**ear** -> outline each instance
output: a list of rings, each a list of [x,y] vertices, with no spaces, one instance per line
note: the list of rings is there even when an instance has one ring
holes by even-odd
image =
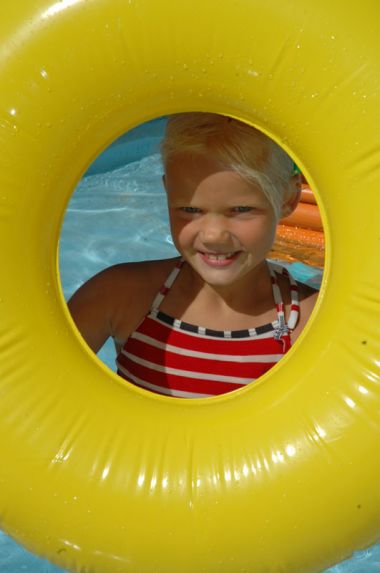
[[[291,178],[287,192],[285,194],[286,198],[282,206],[281,213],[281,218],[284,218],[290,215],[296,208],[300,200],[301,194],[301,190],[302,176],[299,172]]]

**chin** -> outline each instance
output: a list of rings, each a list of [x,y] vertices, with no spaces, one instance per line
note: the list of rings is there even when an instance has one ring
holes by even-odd
[[[193,268],[204,281],[209,284],[213,286],[229,286],[236,282],[240,277],[241,279],[241,274],[237,275],[237,274],[229,270],[221,269],[201,269],[194,266]]]

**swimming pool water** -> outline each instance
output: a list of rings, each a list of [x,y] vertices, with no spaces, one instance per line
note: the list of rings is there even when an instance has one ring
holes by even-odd
[[[60,244],[60,269],[62,286],[66,300],[86,280],[104,267],[121,262],[175,256],[177,252],[171,241],[164,194],[161,182],[162,168],[157,149],[165,119],[160,119],[140,127],[119,139],[98,158],[88,171],[76,190],[68,207],[63,226]],[[0,532],[0,573],[62,573],[63,570],[29,553],[5,534]],[[380,573],[380,544],[365,551],[356,553],[350,560],[330,568],[324,573]],[[296,263],[290,267],[297,279],[316,286],[320,284],[322,274],[320,270]],[[98,356],[113,370],[115,354],[112,341],[107,341]]]

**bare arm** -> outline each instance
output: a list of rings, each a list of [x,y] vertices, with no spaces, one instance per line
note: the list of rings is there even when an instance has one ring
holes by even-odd
[[[110,335],[112,337],[112,308],[110,304],[109,277],[109,271],[105,270],[90,279],[77,290],[68,302],[68,308],[77,327],[86,342],[95,353],[99,351]]]
[[[154,261],[135,263],[122,263],[106,269],[93,277],[77,290],[68,303],[68,307],[79,331],[87,343],[94,352],[97,353],[111,335],[116,342],[122,343],[137,326],[141,319],[148,311],[153,298],[175,263],[175,258],[162,261]]]

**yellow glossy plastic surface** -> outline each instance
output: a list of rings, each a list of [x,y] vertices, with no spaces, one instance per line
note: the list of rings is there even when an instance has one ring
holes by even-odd
[[[26,0],[9,2],[0,22],[0,235],[1,242],[0,325],[0,525],[28,548],[69,570],[96,573],[314,573],[380,538],[380,262],[380,73],[379,3],[375,0],[349,3],[345,0],[222,0]],[[212,399],[186,400],[160,397],[139,389],[112,375],[88,350],[73,327],[62,296],[57,265],[57,246],[63,214],[71,193],[84,170],[103,148],[125,130],[153,117],[186,110],[213,111],[233,115],[258,126],[289,150],[319,195],[327,238],[327,266],[318,307],[304,334],[288,357],[257,383],[235,393]]]

